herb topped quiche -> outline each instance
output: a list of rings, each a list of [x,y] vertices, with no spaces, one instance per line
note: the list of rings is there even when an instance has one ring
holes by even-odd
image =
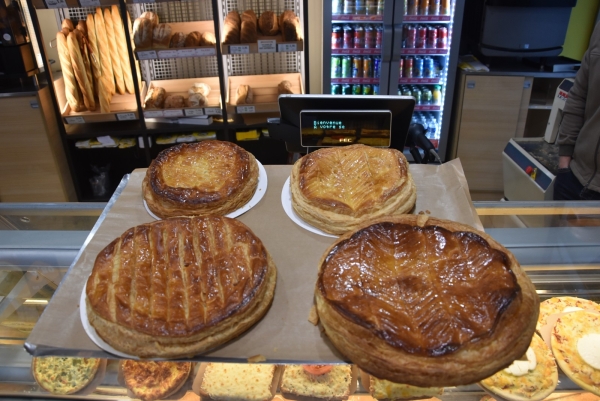
[[[36,381],[43,389],[52,393],[64,395],[73,394],[83,389],[91,383],[95,377],[100,365],[101,359],[91,358],[49,357],[42,357],[38,358],[33,358],[32,365],[33,375]]]

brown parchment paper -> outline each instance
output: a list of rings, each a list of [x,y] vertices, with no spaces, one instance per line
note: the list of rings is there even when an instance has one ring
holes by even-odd
[[[314,326],[307,320],[313,301],[313,294],[318,262],[322,254],[334,239],[309,232],[295,224],[285,213],[281,204],[282,188],[291,171],[291,165],[277,166],[265,166],[268,178],[268,186],[264,197],[257,205],[238,219],[250,227],[262,241],[272,256],[278,269],[277,285],[273,304],[264,318],[240,337],[204,355],[192,359],[200,361],[221,360],[245,362],[247,358],[263,354],[269,362],[336,363],[344,360],[320,332],[319,326]],[[93,237],[85,247],[80,257],[63,280],[26,342],[26,350],[35,355],[78,355],[112,357],[96,346],[85,333],[80,320],[79,301],[86,280],[90,273],[97,254],[115,238],[119,236],[128,228],[155,220],[146,212],[142,202],[141,184],[145,174],[145,168],[132,172],[127,184]],[[472,203],[460,161],[456,159],[442,165],[411,165],[410,169],[418,191],[415,213],[429,211],[431,216],[453,220],[483,229]]]

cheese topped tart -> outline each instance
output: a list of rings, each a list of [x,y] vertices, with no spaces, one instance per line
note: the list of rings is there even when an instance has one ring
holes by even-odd
[[[121,363],[121,369],[126,387],[138,398],[144,401],[151,401],[165,398],[179,390],[188,378],[193,364],[189,362],[144,361],[126,360]]]
[[[153,160],[142,183],[143,196],[149,209],[161,218],[185,215],[225,215],[245,205],[253,196],[258,184],[258,176],[259,172],[257,162],[253,155],[231,142],[208,140],[191,144],[183,143],[164,150]]]
[[[224,401],[241,400],[248,401],[271,401],[275,395],[281,374],[281,370],[276,365],[270,364],[246,364],[224,363],[209,363],[205,369],[199,392],[203,400]]]
[[[558,372],[555,360],[549,347],[538,335],[534,335],[525,356],[526,358],[514,362],[510,366],[483,380],[479,384],[486,390],[507,400],[520,401],[530,400],[535,401],[542,400],[551,394],[558,384]]]
[[[342,364],[344,365],[286,365],[281,379],[280,390],[284,397],[294,399],[298,397],[310,397],[311,399],[338,400],[345,400],[356,391],[357,383],[357,379],[358,369],[353,365]]]
[[[295,211],[303,220],[317,228],[331,234],[341,234],[357,227],[372,218],[402,214],[411,211],[416,201],[416,188],[411,176],[408,163],[402,152],[392,149],[373,148],[365,145],[351,145],[338,148],[320,149],[301,158],[293,166],[290,182],[292,205]]]
[[[391,382],[387,380],[379,379],[366,373],[361,370],[361,380],[362,384],[369,392],[373,398],[379,401],[413,400],[430,399],[435,396],[439,396],[443,395],[444,387],[420,387],[404,384]]]
[[[567,314],[558,319],[551,336],[551,346],[558,365],[569,378],[583,389],[596,395],[600,396],[600,314],[583,310]]]
[[[52,357],[34,357],[32,361],[32,367],[33,375],[36,381],[43,389],[52,393],[64,395],[73,394],[80,391],[90,384],[95,377],[102,359],[92,358]]]
[[[539,301],[534,287],[511,253],[491,237],[466,225],[421,215],[405,215],[376,220],[342,236],[325,252],[320,261],[315,293],[317,311],[325,332],[337,349],[363,370],[381,379],[423,387],[438,387],[468,384],[488,377],[525,353],[535,329],[539,307]]]
[[[244,224],[234,219],[215,216],[203,217],[198,216],[173,218],[137,226],[128,230],[102,250],[97,257],[86,287],[86,304],[89,321],[100,337],[119,351],[145,358],[192,356],[231,340],[249,328],[265,314],[272,302],[276,279],[276,268],[269,254],[258,237]]]
[[[568,312],[571,312],[582,309],[600,313],[600,304],[586,299],[566,296],[567,297],[555,297],[547,299],[540,303],[540,312],[536,329],[539,333],[547,323],[547,319],[550,315]]]

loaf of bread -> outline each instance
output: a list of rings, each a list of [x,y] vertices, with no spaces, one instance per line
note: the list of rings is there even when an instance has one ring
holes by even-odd
[[[169,45],[170,48],[182,48],[185,46],[186,36],[183,32],[176,32],[174,33],[173,33],[170,40]]]
[[[69,30],[69,32],[74,30],[75,28],[75,27],[71,19],[70,19],[67,18],[63,20],[61,24],[61,28],[65,28]]]
[[[206,97],[208,96],[211,90],[211,88],[208,84],[204,83],[194,83],[190,89],[188,90],[189,94],[193,94],[197,93],[201,94]]]
[[[165,98],[164,104],[164,108],[181,108],[185,107],[185,104],[183,96],[179,95],[170,95]]]
[[[197,31],[193,31],[195,32],[191,32],[185,37],[184,46],[185,47],[196,47],[201,45],[201,33]]]
[[[170,24],[162,23],[154,28],[153,34],[152,47],[158,49],[165,49],[169,48],[171,38],[172,34],[172,30]]]
[[[140,17],[140,18],[145,19],[147,19],[152,22],[151,23],[153,27],[153,28],[159,25],[159,18],[157,14],[151,11],[147,11],[143,13],[142,13]]]
[[[203,94],[199,93],[193,93],[195,94],[190,94],[188,98],[185,101],[185,106],[188,107],[203,107],[206,105],[207,101],[206,97]]]
[[[86,22],[84,20],[80,20],[77,25],[76,28],[78,30],[85,36],[87,36],[88,35]]]
[[[91,64],[94,77],[97,81],[102,76],[102,72],[98,50],[97,42],[96,27],[95,29],[94,14],[87,14],[86,23],[88,35],[89,50],[90,64]]]
[[[72,111],[77,112],[81,110],[82,103],[81,102],[81,97],[76,80],[73,69],[68,48],[66,36],[62,32],[58,32],[56,36],[58,53],[65,86],[65,93],[67,102]]]
[[[92,90],[92,94],[96,94],[95,88],[95,84],[89,59],[87,40],[82,30],[77,28],[72,32],[75,34],[79,48],[82,58],[83,64],[85,68],[85,73]]]
[[[119,58],[126,92],[131,94],[135,93],[131,67],[130,65],[128,49],[127,47],[124,28],[118,6],[112,4],[111,9],[111,14]]]
[[[164,88],[160,87],[151,87],[148,92],[144,101],[144,105],[145,109],[159,109],[163,108],[166,96],[166,92]]]
[[[246,104],[252,104],[253,102],[253,93],[251,87],[248,85],[239,85],[236,92],[237,105]]]
[[[88,80],[83,59],[77,38],[76,32],[71,32],[67,38],[67,46],[76,80],[82,93],[85,106],[90,111],[94,111],[96,108],[95,100],[93,90],[91,84]]]
[[[97,7],[94,18],[97,38],[98,51],[102,70],[102,75],[104,83],[104,89],[109,91],[110,95],[114,95],[116,91],[115,88],[114,78],[111,55],[107,37],[106,28],[104,22],[104,15],[101,8]]]
[[[121,63],[117,41],[115,35],[115,29],[113,23],[111,12],[109,8],[104,8],[104,19],[106,30],[107,40],[109,47],[115,82],[116,90],[119,94],[124,94],[126,91]]]
[[[241,24],[240,43],[256,43],[258,38],[258,24],[256,15],[253,10],[247,10],[242,13],[241,18]]]
[[[272,36],[276,35],[279,31],[279,27],[278,18],[276,14],[272,11],[264,11],[260,16],[258,23],[259,24],[259,28],[262,34],[268,36]]]
[[[282,35],[284,41],[299,41],[301,38],[300,23],[299,19],[292,10],[286,10],[281,14],[279,22],[280,28]]]
[[[143,18],[138,18],[134,21],[133,32],[133,38],[136,50],[141,50],[148,49],[152,48],[153,32],[154,27],[152,23],[152,20]]]
[[[97,80],[98,101],[99,99],[100,111],[102,113],[110,113],[111,109],[110,108],[110,104],[112,97],[110,91],[107,87],[107,77],[103,76]]]
[[[278,85],[278,92],[280,95],[283,94],[293,94],[291,81],[283,80],[285,81],[281,81]]]
[[[223,44],[239,44],[240,42],[241,19],[239,13],[234,10],[228,13],[224,21],[223,32]]]
[[[212,46],[216,45],[216,38],[213,32],[205,32],[201,35],[200,46]]]

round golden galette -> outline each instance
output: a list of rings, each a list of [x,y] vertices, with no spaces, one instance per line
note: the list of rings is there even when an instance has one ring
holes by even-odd
[[[539,300],[533,285],[510,252],[489,236],[468,226],[450,221],[430,218],[426,215],[405,215],[372,221],[340,237],[325,253],[320,261],[315,293],[317,311],[325,332],[337,349],[362,369],[378,378],[421,387],[438,387],[468,384],[485,378],[510,364],[526,352],[534,332],[539,309]]]
[[[137,398],[143,401],[151,401],[163,399],[175,393],[181,388],[188,378],[192,369],[191,362],[146,361],[145,361],[126,360],[122,362],[120,367],[125,385],[133,394]]]
[[[55,357],[34,357],[32,360],[32,372],[35,379],[41,388],[54,394],[67,395],[76,393],[82,390],[91,384],[101,366],[102,360],[95,358]]]
[[[540,303],[540,312],[536,329],[539,333],[542,328],[548,324],[547,320],[550,315],[571,312],[578,310],[587,310],[593,312],[600,313],[600,304],[590,300],[576,297],[565,296],[563,297],[555,297],[547,299]]]
[[[145,358],[161,357],[170,358],[193,356],[233,339],[249,328],[265,314],[273,300],[276,278],[276,268],[269,254],[258,237],[243,223],[226,217],[206,216],[172,218],[132,227],[102,250],[97,257],[86,287],[86,306],[89,321],[101,338],[118,351]]]
[[[152,162],[142,183],[143,196],[149,209],[160,218],[188,215],[226,215],[244,205],[252,198],[257,187],[259,171],[257,162],[253,155],[232,142],[209,140],[191,144],[180,144],[162,151]]]
[[[320,149],[301,158],[293,166],[290,181],[293,210],[306,222],[323,231],[333,234],[342,234],[357,227],[372,218],[402,214],[411,211],[416,201],[416,188],[411,176],[408,163],[402,152],[394,149],[375,148],[363,145],[352,145],[344,147]]]

